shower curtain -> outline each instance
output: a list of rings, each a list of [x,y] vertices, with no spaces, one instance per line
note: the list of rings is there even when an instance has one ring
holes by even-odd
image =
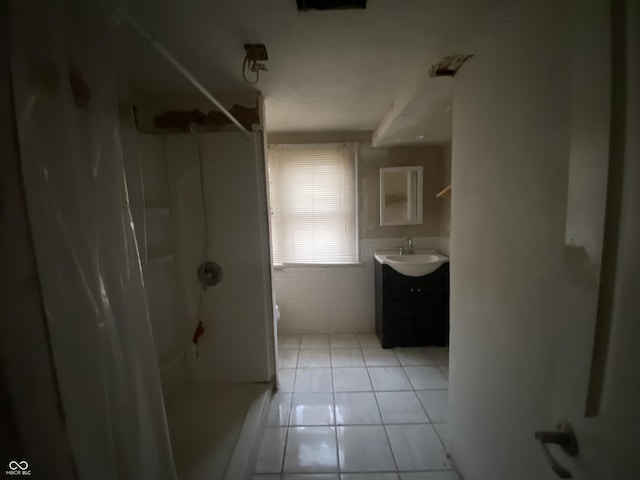
[[[111,5],[100,1],[16,0],[9,1],[10,51],[17,124],[29,212],[61,400],[79,477],[85,479],[176,479],[145,297],[139,249],[135,229],[144,225],[139,158],[134,141],[124,133],[134,131],[129,98],[118,64],[117,31],[110,19]],[[47,473],[34,471],[34,475],[45,478]]]

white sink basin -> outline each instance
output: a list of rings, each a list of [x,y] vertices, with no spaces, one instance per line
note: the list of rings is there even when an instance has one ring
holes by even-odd
[[[431,250],[432,251],[420,252],[413,254],[400,255],[395,252],[378,252],[374,253],[374,257],[379,263],[388,265],[396,271],[406,276],[417,277],[429,274],[439,268],[443,263],[447,262],[449,258],[435,251]]]

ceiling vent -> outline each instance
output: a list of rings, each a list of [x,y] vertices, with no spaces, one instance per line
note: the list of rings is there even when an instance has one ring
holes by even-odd
[[[357,9],[366,9],[367,0],[296,0],[298,11],[319,10],[334,10]]]

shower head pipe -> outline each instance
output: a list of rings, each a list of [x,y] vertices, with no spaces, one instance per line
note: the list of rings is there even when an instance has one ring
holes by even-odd
[[[138,21],[134,19],[124,7],[120,7],[114,17],[115,23],[119,24],[126,21],[141,37],[147,41],[175,68],[221,112],[247,136],[251,136],[251,132],[246,128],[218,101],[216,97],[195,78],[164,46],[155,39],[153,35],[146,30]]]

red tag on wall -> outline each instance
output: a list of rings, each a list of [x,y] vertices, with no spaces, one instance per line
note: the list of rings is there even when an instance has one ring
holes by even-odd
[[[205,329],[201,320],[196,327],[193,336],[192,341],[195,346],[198,342],[200,337],[205,333]]]

